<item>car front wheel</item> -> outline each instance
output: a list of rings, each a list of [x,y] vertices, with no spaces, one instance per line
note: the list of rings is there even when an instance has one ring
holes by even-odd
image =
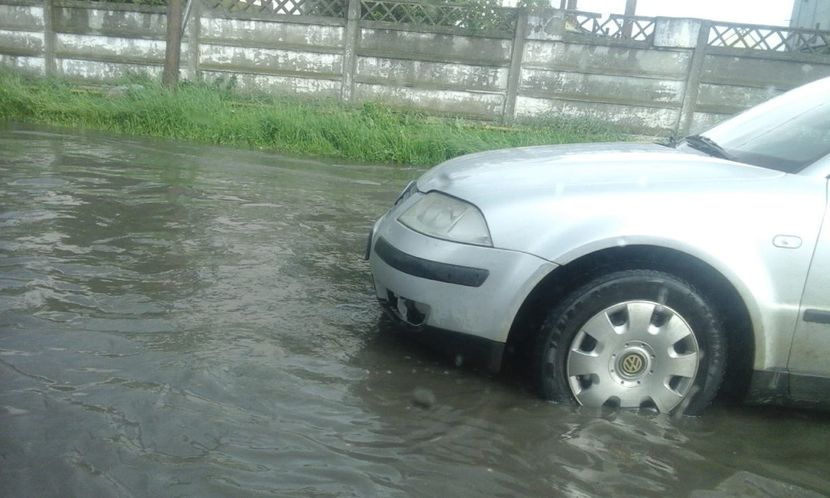
[[[557,401],[570,400],[587,407],[652,408],[664,413],[678,411],[696,415],[712,401],[721,383],[725,366],[726,342],[719,320],[703,296],[688,283],[668,273],[644,270],[628,270],[605,275],[576,290],[551,311],[543,324],[537,339],[535,369],[543,397]]]

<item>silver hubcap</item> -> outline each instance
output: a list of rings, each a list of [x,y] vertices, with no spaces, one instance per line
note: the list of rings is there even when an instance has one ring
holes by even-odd
[[[671,308],[650,301],[628,301],[607,308],[587,321],[576,335],[570,345],[566,368],[569,385],[574,396],[581,405],[595,407],[611,404],[624,408],[635,408],[652,405],[662,412],[668,412],[678,405],[689,392],[698,369],[699,359],[699,348],[695,337],[686,321]]]

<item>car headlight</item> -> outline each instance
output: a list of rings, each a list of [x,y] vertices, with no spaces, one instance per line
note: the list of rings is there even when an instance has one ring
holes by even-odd
[[[429,236],[451,241],[492,247],[492,240],[485,219],[476,206],[466,202],[438,192],[430,192],[418,200],[398,218],[399,222],[416,231]]]

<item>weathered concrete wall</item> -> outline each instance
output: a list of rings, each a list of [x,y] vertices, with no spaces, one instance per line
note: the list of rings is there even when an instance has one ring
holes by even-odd
[[[219,12],[206,12],[201,19],[199,34],[198,66],[201,76],[208,80],[234,77],[238,88],[242,90],[257,90],[273,94],[290,94],[334,98],[339,96],[343,71],[343,41],[345,20],[333,19],[325,24],[298,22],[304,20],[298,16],[278,21],[271,19],[237,15],[233,17]]]
[[[659,18],[622,18],[603,20],[589,14],[554,10],[530,12],[513,10],[516,19],[486,32],[454,27],[363,19],[368,3],[386,0],[344,0],[341,18],[250,12],[257,9],[208,9],[196,0],[186,27],[182,52],[183,78],[231,81],[238,90],[337,99],[352,102],[380,100],[389,104],[505,122],[547,116],[590,118],[619,124],[645,134],[691,133],[790,88],[830,73],[830,55],[817,50],[786,51],[779,47],[743,45],[747,28],[691,19]],[[160,75],[164,59],[166,22],[164,8],[73,0],[0,0],[0,64],[40,74],[53,74],[80,81],[117,82],[132,74]],[[770,35],[790,40],[792,31]]]
[[[654,18],[652,36],[631,39],[615,36],[618,32],[604,38],[567,29],[565,19],[532,16],[525,46],[515,115],[531,117],[553,112],[576,117],[587,117],[620,124],[647,133],[658,134],[698,132],[725,118],[793,87],[830,74],[830,56],[768,49],[775,46],[776,35],[762,29],[761,36],[768,35],[771,47],[717,47],[712,44],[742,43],[740,35],[752,39],[751,27],[737,26],[738,36],[728,33],[729,26],[693,19]],[[718,41],[716,33],[724,38]]]
[[[574,117],[585,117],[612,122],[649,133],[663,133],[674,128],[679,118],[691,56],[690,51],[676,50],[655,50],[633,42],[619,42],[607,45],[587,44],[573,37],[546,37],[538,39],[529,39],[525,46],[516,111],[518,117],[533,117],[543,113],[557,112]]]
[[[432,112],[458,114],[496,120],[502,116],[513,41],[508,39],[480,36],[454,35],[426,30],[412,30],[390,29],[376,23],[369,23],[360,30],[357,46],[357,59],[354,80],[355,100],[379,100],[395,105],[415,106]]]
[[[77,81],[99,82],[118,81],[132,74],[160,75],[165,49],[165,17],[163,8],[124,4],[113,4],[71,1],[44,2],[41,12],[40,24],[44,38],[51,47],[46,49],[47,57],[53,61],[51,69],[47,62],[39,72],[46,72]]]
[[[44,14],[41,2],[16,2],[12,4],[0,4],[0,64],[13,67],[28,72],[39,74],[45,74],[45,45]]]

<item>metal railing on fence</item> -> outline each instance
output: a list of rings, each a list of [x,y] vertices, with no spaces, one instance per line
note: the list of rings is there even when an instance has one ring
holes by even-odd
[[[757,50],[779,52],[796,52],[829,54],[830,50],[830,32],[822,31],[771,26],[735,24],[729,23],[713,23],[709,33],[708,46],[714,47]]]
[[[568,10],[564,11],[550,11],[547,21],[543,27],[547,31],[555,19],[564,18],[564,32],[606,39],[629,40],[648,42],[654,35],[655,18],[640,16],[627,16],[616,14],[612,14],[605,20],[601,14],[576,10]]]
[[[244,12],[260,14],[329,17],[344,17],[347,7],[347,0],[217,0],[205,0],[205,4],[208,9],[215,9],[233,12]]]
[[[361,0],[361,20],[431,27],[443,27],[482,31],[490,31],[512,33],[515,29],[517,14],[517,9],[496,7],[482,8],[470,4],[430,3],[413,1]]]
[[[655,26],[655,18],[640,16],[628,16],[613,14],[604,20],[600,14],[580,11],[565,11],[565,30],[574,33],[605,38],[633,40],[638,41],[649,41],[653,35]]]

